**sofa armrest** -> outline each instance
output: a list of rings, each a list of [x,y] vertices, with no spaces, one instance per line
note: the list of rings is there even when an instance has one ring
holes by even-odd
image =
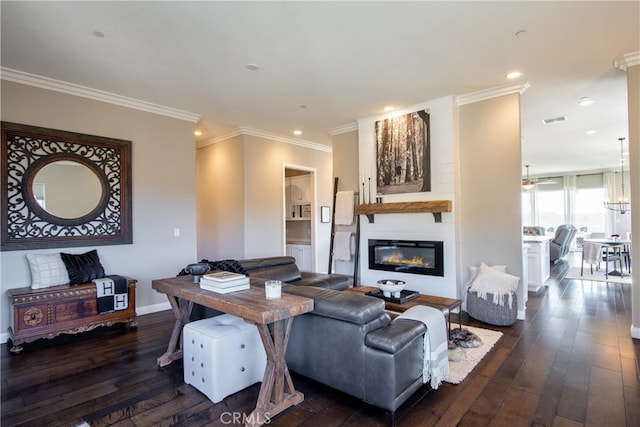
[[[427,329],[423,322],[407,319],[397,319],[385,327],[384,327],[368,333],[365,340],[365,343],[367,347],[383,351],[390,354],[394,354],[416,338],[426,333]]]

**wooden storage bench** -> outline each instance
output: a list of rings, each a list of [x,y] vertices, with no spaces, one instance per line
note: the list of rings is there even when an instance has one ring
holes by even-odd
[[[70,286],[66,285],[37,289],[33,289],[29,287],[11,289],[7,291],[13,311],[9,333],[12,344],[11,353],[19,353],[22,349],[22,343],[29,343],[41,338],[53,338],[61,334],[75,334],[91,330],[100,326],[110,326],[117,323],[124,323],[128,327],[136,327],[135,294],[136,280],[128,278],[128,309],[98,314],[96,294],[96,286],[92,283],[88,283]]]

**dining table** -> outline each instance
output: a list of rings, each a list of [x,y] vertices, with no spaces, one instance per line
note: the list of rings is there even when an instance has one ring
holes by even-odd
[[[612,237],[610,238],[594,238],[584,239],[584,242],[589,242],[601,244],[605,254],[612,252],[617,256],[619,256],[621,261],[621,267],[620,271],[616,270],[614,265],[614,270],[609,272],[608,275],[624,277],[625,274],[622,270],[622,261],[624,257],[627,257],[626,262],[627,269],[630,275],[631,263],[631,240]]]

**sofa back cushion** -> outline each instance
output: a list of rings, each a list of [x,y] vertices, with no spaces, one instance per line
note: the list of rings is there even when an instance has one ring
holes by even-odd
[[[382,299],[344,291],[340,291],[310,286],[288,286],[285,290],[285,292],[314,299],[314,307],[313,314],[360,325],[364,325],[377,319],[382,315],[386,315],[389,322],[388,315],[384,313],[385,304]]]
[[[240,260],[239,262],[250,277],[255,277],[267,279],[280,280],[284,282],[288,282],[300,279],[301,275],[300,271],[295,263],[295,258],[288,256],[277,256],[273,257]]]

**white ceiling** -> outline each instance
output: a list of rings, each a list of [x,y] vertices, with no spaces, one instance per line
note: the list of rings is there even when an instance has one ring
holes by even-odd
[[[1,2],[1,65],[6,69],[30,73],[193,113],[202,117],[196,127],[205,132],[200,139],[216,138],[243,127],[322,144],[331,144],[329,130],[355,123],[360,118],[381,114],[384,106],[406,107],[444,96],[457,96],[512,84],[503,77],[509,71],[518,69],[525,73],[516,83],[531,85],[522,96],[523,164],[531,164],[531,175],[619,168],[619,137],[627,137],[626,75],[612,65],[615,59],[640,50],[640,2],[484,2],[402,2],[296,2],[229,2],[207,1],[185,2]],[[566,115],[566,122],[544,125],[541,120]],[[580,107],[577,102],[586,95],[596,101],[590,107]],[[247,70],[246,64],[258,64],[259,70]],[[298,138],[292,135],[294,128],[304,131]],[[598,131],[594,136],[585,135],[591,129]]]

